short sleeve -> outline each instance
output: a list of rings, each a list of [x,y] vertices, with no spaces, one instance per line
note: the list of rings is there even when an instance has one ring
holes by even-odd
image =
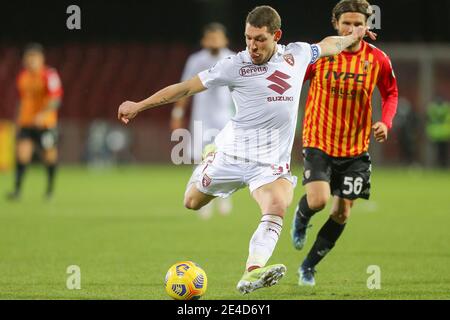
[[[232,84],[233,76],[232,77],[233,64],[232,57],[229,57],[222,59],[216,63],[213,67],[207,70],[202,71],[198,75],[203,85],[207,88],[222,86],[229,86]]]
[[[62,87],[60,78],[57,72],[53,69],[49,69],[46,73],[46,82],[47,90],[49,95],[54,98],[61,97],[62,95]]]
[[[306,64],[314,64],[320,57],[321,51],[320,47],[316,44],[311,44],[304,42],[297,42],[293,44],[297,47],[296,53],[300,56],[300,57],[302,61]]]

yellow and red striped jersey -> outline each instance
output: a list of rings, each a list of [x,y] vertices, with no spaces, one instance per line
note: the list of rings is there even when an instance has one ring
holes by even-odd
[[[368,150],[372,121],[372,109],[371,100],[375,85],[379,88],[382,98],[382,120],[390,129],[396,110],[398,93],[397,84],[390,60],[384,52],[374,46],[362,41],[361,48],[356,52],[343,52],[334,56],[321,58],[314,65],[310,65],[305,76],[305,80],[311,80],[303,124],[303,147],[312,147],[320,149],[334,157],[350,157],[358,155]]]
[[[17,122],[19,127],[33,127],[36,115],[45,109],[52,98],[61,98],[63,94],[60,78],[56,70],[45,66],[39,73],[33,73],[25,69],[20,72],[17,79],[17,86],[20,97],[20,108]],[[57,110],[49,112],[43,123],[44,128],[54,128],[57,124]]]

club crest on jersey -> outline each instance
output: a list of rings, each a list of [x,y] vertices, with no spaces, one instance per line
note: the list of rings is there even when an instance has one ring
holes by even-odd
[[[211,182],[212,181],[210,177],[205,174],[204,175],[202,181],[202,186],[205,188],[209,186]]]
[[[311,171],[310,170],[306,170],[304,173],[304,175],[305,179],[309,179],[311,175]]]
[[[287,54],[283,55],[284,60],[289,64],[289,65],[294,66],[295,62],[295,60],[292,54]]]
[[[361,63],[363,70],[364,73],[367,73],[369,71],[371,64],[371,62],[366,60],[367,61],[362,61]]]

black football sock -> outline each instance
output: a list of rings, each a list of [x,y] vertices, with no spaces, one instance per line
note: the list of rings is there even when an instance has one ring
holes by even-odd
[[[56,164],[50,164],[48,165],[47,166],[47,190],[46,194],[50,196],[53,192],[54,186],[54,180],[56,172]]]
[[[314,268],[325,256],[333,247],[345,228],[345,224],[340,224],[336,222],[330,217],[318,233],[317,238],[302,265],[302,268]]]
[[[22,186],[22,182],[26,171],[26,164],[24,164],[17,162],[16,165],[15,185],[14,192],[16,194],[20,194]]]
[[[300,224],[307,225],[311,217],[316,213],[320,211],[321,211],[321,209],[317,210],[314,210],[309,207],[307,200],[307,196],[303,194],[303,196],[300,200],[295,213],[300,220]]]

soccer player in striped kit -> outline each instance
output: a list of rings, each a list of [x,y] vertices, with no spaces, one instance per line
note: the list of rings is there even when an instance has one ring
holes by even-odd
[[[398,92],[396,80],[390,60],[384,52],[362,40],[337,55],[322,58],[308,68],[304,79],[311,81],[305,112],[303,127],[303,149],[304,165],[303,184],[307,192],[300,200],[295,213],[291,233],[294,247],[299,250],[303,249],[306,239],[306,233],[311,217],[325,207],[332,193],[333,201],[330,217],[318,233],[316,240],[308,254],[299,268],[299,285],[315,285],[315,267],[334,246],[344,229],[354,201],[358,198],[368,199],[370,194],[371,159],[368,152],[371,130],[377,142],[385,142],[397,108]],[[366,26],[371,12],[369,3],[364,0],[342,0],[334,8],[332,14],[332,23],[340,36],[348,35],[359,26]],[[376,85],[382,95],[382,119],[372,124],[372,110],[371,99]]]

